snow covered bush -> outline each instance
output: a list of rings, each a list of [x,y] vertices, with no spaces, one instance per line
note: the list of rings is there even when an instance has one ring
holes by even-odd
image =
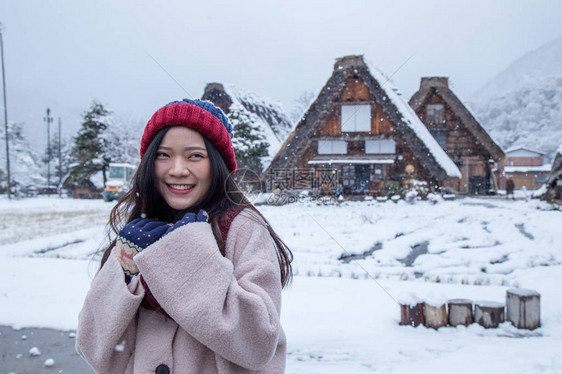
[[[412,203],[416,200],[426,200],[429,190],[427,182],[412,179],[404,182],[403,187],[402,194],[407,202]]]

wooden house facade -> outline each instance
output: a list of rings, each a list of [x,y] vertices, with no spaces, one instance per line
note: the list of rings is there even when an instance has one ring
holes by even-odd
[[[318,190],[327,186],[331,188],[342,188],[345,194],[388,195],[416,181],[425,181],[431,189],[442,186],[456,187],[461,173],[433,138],[408,105],[384,75],[377,70],[369,68],[362,56],[346,56],[336,60],[332,75],[306,113],[282,146],[264,174],[270,188],[284,188],[302,190]]]
[[[492,139],[470,111],[450,88],[447,77],[425,77],[421,79],[420,88],[410,99],[409,104],[442,148],[458,167],[462,174],[459,184],[456,188],[458,192],[477,194],[493,193],[502,187],[504,152]]]

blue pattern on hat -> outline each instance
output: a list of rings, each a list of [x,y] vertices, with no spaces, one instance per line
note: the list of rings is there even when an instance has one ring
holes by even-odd
[[[231,139],[233,138],[233,130],[231,125],[227,117],[222,110],[209,101],[205,101],[197,99],[194,100],[185,98],[180,101],[173,101],[167,104],[168,105],[178,103],[186,103],[197,106],[210,113],[218,119],[225,127]]]

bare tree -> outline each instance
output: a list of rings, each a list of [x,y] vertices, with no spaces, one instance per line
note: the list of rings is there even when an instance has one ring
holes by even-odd
[[[293,100],[293,107],[289,115],[294,127],[298,123],[301,118],[306,112],[314,100],[315,96],[313,92],[309,90],[304,90],[298,97]]]

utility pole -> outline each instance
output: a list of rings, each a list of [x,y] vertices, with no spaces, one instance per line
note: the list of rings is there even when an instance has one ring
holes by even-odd
[[[10,166],[9,147],[8,124],[7,108],[6,87],[5,70],[4,63],[3,42],[2,29],[2,25],[0,22],[0,51],[2,67],[3,94],[4,113],[5,129],[6,158],[7,174],[7,186],[8,198],[11,199],[11,181]]]
[[[59,116],[58,121],[58,148],[59,168],[59,182],[58,186],[59,194],[59,199],[62,195],[62,162],[61,141],[61,119]]]
[[[51,159],[50,138],[50,124],[53,120],[53,119],[50,115],[50,108],[47,108],[46,111],[47,115],[44,118],[44,120],[47,124],[47,128],[48,138],[47,136],[48,143],[47,148],[48,168],[48,176],[47,193],[50,197],[50,185],[51,187],[50,178],[50,163]]]

